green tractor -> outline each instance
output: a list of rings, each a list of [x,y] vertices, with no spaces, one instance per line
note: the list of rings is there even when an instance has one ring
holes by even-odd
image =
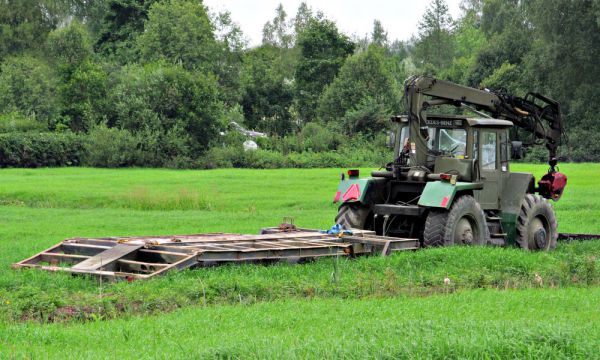
[[[561,144],[564,133],[560,107],[557,102],[538,93],[530,93],[523,98],[510,95],[503,91],[496,92],[471,88],[425,76],[411,77],[406,81],[404,97],[407,115],[392,117],[392,123],[395,128],[390,134],[390,145],[394,150],[393,161],[385,165],[385,170],[372,172],[371,177],[360,178],[358,170],[349,170],[347,179],[343,173],[334,201],[341,204],[335,222],[347,228],[374,230],[378,235],[407,238],[419,238],[422,246],[477,245],[512,245],[531,250],[549,250],[555,248],[558,236],[556,216],[549,200],[558,201],[566,185],[566,176],[557,170],[557,147]],[[532,173],[510,172],[510,159],[522,159],[524,147],[544,143],[549,152],[549,171],[537,183]],[[528,142],[510,140],[527,133]],[[469,113],[469,115],[439,115],[440,111],[447,113]]]

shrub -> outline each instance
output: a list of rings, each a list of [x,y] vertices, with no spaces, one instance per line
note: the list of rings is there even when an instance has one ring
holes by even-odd
[[[189,155],[189,149],[187,145],[187,136],[180,128],[175,127],[164,133],[156,130],[146,129],[135,134],[125,129],[109,128],[104,125],[99,125],[92,129],[85,139],[85,155],[82,163],[87,166],[100,167],[122,167],[131,166],[154,167],[185,168],[191,168],[195,166]]]
[[[0,115],[0,133],[19,132],[26,132],[30,131],[35,132],[42,132],[48,130],[47,124],[37,120],[32,117],[27,117],[17,112],[11,112],[7,114]]]
[[[71,133],[28,133],[10,132],[12,133],[0,134],[0,167],[32,167],[55,166],[68,166],[79,165],[84,152],[83,139],[81,136]]]
[[[375,166],[383,164],[389,161],[389,153],[382,149],[375,147],[367,147],[356,149],[349,146],[336,151],[316,152],[311,151],[282,153],[277,151],[260,149],[256,151],[245,152],[240,146],[213,147],[201,158],[196,163],[196,167],[209,169],[216,168],[281,168],[285,167],[292,168],[316,168],[362,166]]]
[[[305,125],[300,134],[305,151],[314,151],[319,152],[324,151],[333,150],[337,144],[336,145],[335,134],[331,130],[316,123],[309,123]]]
[[[138,147],[139,141],[130,131],[114,128],[110,128],[102,125],[91,130],[85,144],[85,152],[84,163],[86,166],[105,167],[119,167],[139,165],[141,155]]]
[[[149,129],[166,133],[175,128],[188,134],[185,138],[190,151],[197,155],[205,151],[218,135],[222,114],[221,103],[218,98],[217,84],[214,75],[188,72],[181,67],[159,63],[155,63],[142,67],[133,65],[124,67],[110,96],[114,111],[108,121],[110,125],[129,130],[134,134]]]

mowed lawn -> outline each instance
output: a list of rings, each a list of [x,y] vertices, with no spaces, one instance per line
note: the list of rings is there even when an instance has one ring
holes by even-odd
[[[11,265],[68,237],[83,236],[148,235],[223,232],[257,233],[261,227],[277,225],[284,216],[292,216],[300,227],[330,228],[337,209],[332,202],[341,169],[224,170],[196,171],[137,169],[61,169],[0,169],[0,358],[90,357],[125,358],[154,357],[354,357],[488,357],[494,353],[512,357],[594,357],[600,347],[599,320],[600,246],[597,242],[561,244],[555,252],[531,254],[515,249],[477,248],[430,249],[383,258],[365,258],[353,261],[328,259],[300,266],[232,266],[186,271],[145,282],[102,284],[93,279],[34,271],[9,269]],[[566,164],[560,168],[570,179],[564,196],[555,206],[561,232],[600,233],[600,189],[597,185],[600,164]],[[512,170],[533,172],[538,178],[547,170],[545,165],[518,165]],[[443,284],[444,277],[452,279],[450,287]]]

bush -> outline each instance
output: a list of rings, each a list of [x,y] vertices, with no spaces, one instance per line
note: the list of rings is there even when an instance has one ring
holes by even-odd
[[[138,147],[139,141],[133,134],[128,131],[115,128],[108,128],[105,126],[99,126],[90,131],[85,144],[85,150],[84,163],[86,166],[103,167],[119,167],[139,165],[141,155]]]
[[[221,104],[218,98],[218,91],[216,79],[211,74],[193,73],[189,72],[181,67],[159,63],[155,63],[142,67],[134,65],[124,67],[118,78],[116,86],[110,93],[110,101],[113,105],[113,114],[109,115],[108,120],[109,125],[128,130],[135,134],[149,129],[166,133],[175,129],[186,133],[186,144],[196,156],[206,150],[218,135],[221,125],[222,111]]]
[[[86,138],[85,147],[84,165],[96,167],[117,167],[136,166],[182,168],[193,167],[192,161],[189,157],[189,149],[186,143],[187,137],[180,128],[175,127],[164,133],[154,130],[146,129],[135,134],[125,129],[109,128],[103,124],[92,129]]]
[[[0,115],[0,133],[19,132],[26,132],[30,131],[35,132],[40,132],[47,131],[48,127],[46,123],[39,121],[32,117],[27,117],[17,112],[11,112],[11,113]]]
[[[0,134],[0,167],[33,167],[56,166],[72,166],[79,165],[84,151],[83,138],[78,135],[70,133],[30,133],[10,132],[12,133]]]
[[[239,146],[212,147],[202,158],[198,159],[196,166],[200,168],[210,169],[215,168],[261,168],[265,169],[276,168],[316,168],[339,167],[370,166],[377,166],[388,162],[390,154],[384,149],[366,146],[357,149],[351,146],[344,147],[337,151],[315,152],[310,151],[282,153],[277,151],[260,149],[256,151],[245,151]]]
[[[335,134],[331,130],[316,123],[307,123],[304,127],[300,133],[301,140],[304,146],[303,150],[308,151],[314,151],[319,152],[324,151],[333,150],[337,144],[336,145]]]

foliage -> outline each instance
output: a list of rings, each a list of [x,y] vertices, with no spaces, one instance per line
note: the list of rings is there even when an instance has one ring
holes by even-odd
[[[354,45],[347,36],[341,34],[333,21],[314,19],[308,25],[304,31],[298,35],[298,44],[300,51],[295,77],[297,107],[300,119],[306,122],[315,119],[318,99],[326,85],[332,82],[348,55],[352,54]]]
[[[211,17],[214,28],[218,47],[217,60],[213,70],[217,76],[220,89],[219,96],[229,106],[235,106],[241,102],[242,92],[241,76],[243,59],[243,52],[247,45],[248,41],[238,24],[234,22],[229,12],[223,12]]]
[[[66,27],[54,30],[48,35],[47,44],[47,49],[51,57],[54,59],[66,70],[74,68],[90,57],[92,53],[92,49],[91,40],[87,31],[83,25],[77,21],[74,21]]]
[[[85,166],[117,168],[115,167],[140,166],[167,167],[191,167],[189,159],[189,149],[186,140],[180,128],[176,127],[165,133],[148,129],[134,134],[125,129],[109,128],[104,125],[99,125],[92,129],[85,139],[85,149],[82,162]]]
[[[11,112],[1,115],[0,116],[0,133],[21,132],[42,132],[47,130],[47,124],[39,121],[32,117],[27,117],[17,112]]]
[[[134,155],[138,166],[195,167],[202,163],[202,155],[213,146],[239,146],[246,138],[226,139],[216,135],[226,131],[231,117],[248,128],[268,133],[271,138],[258,140],[262,149],[284,154],[339,151],[340,138],[377,134],[386,126],[388,115],[400,113],[401,86],[409,75],[428,74],[470,86],[505,90],[520,97],[533,90],[559,100],[572,143],[561,148],[561,156],[574,161],[600,161],[600,137],[593,131],[600,109],[596,97],[600,73],[597,59],[600,46],[600,3],[596,0],[467,0],[461,1],[459,14],[452,19],[445,0],[430,0],[412,39],[393,39],[380,20],[374,20],[372,31],[363,37],[344,35],[326,15],[301,1],[294,15],[282,4],[276,7],[273,17],[264,26],[263,45],[249,49],[243,30],[228,11],[216,13],[197,0],[114,0],[100,1],[66,0],[6,0],[0,3],[0,105],[1,131],[72,131],[85,136],[99,125],[128,131],[141,145],[162,141],[174,146],[166,156],[158,156],[161,146],[142,146],[150,153]],[[336,140],[329,142],[309,141],[305,146],[305,125],[316,122]],[[281,156],[264,153],[264,157],[277,164]]]
[[[96,50],[104,55],[121,63],[125,63],[130,61],[134,61],[137,57],[135,46],[136,37],[144,31],[144,23],[148,17],[148,13],[150,6],[157,0],[107,0],[101,21],[99,25],[98,38],[95,45]]]
[[[290,110],[293,99],[293,90],[290,84],[285,79],[272,65],[278,56],[278,50],[271,46],[265,45],[250,51],[246,53],[242,80],[244,91],[241,103],[244,113],[245,121],[249,127],[272,134],[284,135],[292,130],[292,120]]]
[[[0,167],[29,167],[66,166],[75,166],[81,164],[81,159],[84,153],[83,139],[79,136],[71,133],[40,133],[30,132],[26,133],[14,132],[0,134]]]
[[[375,45],[371,45],[367,51],[353,55],[346,61],[335,79],[325,90],[319,101],[319,113],[322,119],[328,122],[341,123],[345,133],[349,134],[364,133],[376,133],[382,129],[391,115],[399,111],[399,88],[396,83],[382,49]]]
[[[155,63],[144,66],[132,65],[124,67],[110,96],[110,100],[114,113],[110,114],[108,125],[126,129],[134,133],[149,129],[155,131],[167,132],[177,128],[183,132],[182,137],[187,143],[192,153],[196,155],[207,149],[211,142],[216,136],[221,126],[219,122],[222,105],[218,98],[218,93],[216,81],[212,75],[193,74],[178,66],[161,63]]]
[[[415,45],[415,58],[425,67],[430,67],[435,70],[447,67],[451,62],[454,44],[454,39],[452,35],[452,20],[445,0],[432,0],[430,4],[418,25],[419,33],[419,38]]]
[[[138,37],[138,43],[141,59],[145,62],[151,62],[164,59],[172,64],[179,64],[188,69],[198,69],[209,70],[213,68],[218,48],[213,32],[213,25],[208,16],[206,9],[202,3],[185,0],[172,0],[168,2],[156,2],[150,9],[148,13],[148,19],[144,27],[144,32]]]
[[[103,126],[98,126],[90,131],[90,136],[85,145],[86,151],[84,161],[88,166],[103,167],[115,167],[132,166],[137,164],[139,153],[138,148],[139,142],[130,131],[124,129],[110,128]]]
[[[289,30],[290,25],[287,20],[287,14],[284,9],[282,4],[280,3],[276,9],[276,14],[272,21],[265,23],[263,30],[263,45],[269,45],[283,48],[287,48],[291,47],[293,38]]]
[[[0,3],[0,62],[8,55],[30,50],[43,43],[46,35],[55,27],[57,20],[51,6],[47,6],[52,1],[28,0],[5,0]]]
[[[30,56],[9,57],[1,64],[0,71],[0,113],[18,112],[23,115],[33,117],[42,122],[51,123],[57,117],[57,108],[55,95],[57,84],[57,78],[46,62],[41,59]]]

